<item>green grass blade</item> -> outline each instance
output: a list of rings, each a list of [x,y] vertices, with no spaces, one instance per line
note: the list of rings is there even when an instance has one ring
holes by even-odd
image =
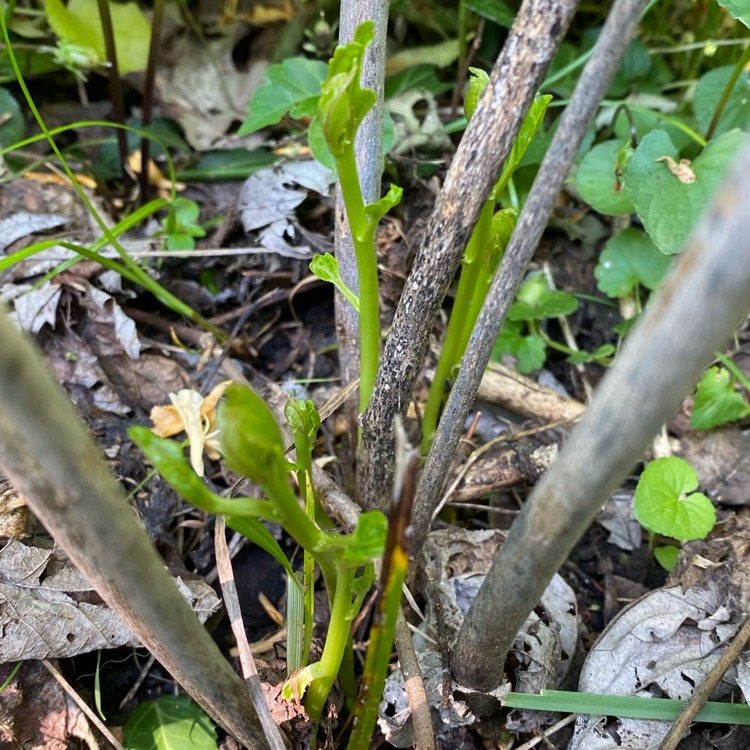
[[[632,696],[621,696],[547,690],[543,690],[540,695],[511,692],[502,702],[507,707],[581,714],[613,716],[620,718],[627,718],[672,721],[678,716],[686,701]],[[697,715],[695,720],[700,722],[745,725],[750,725],[750,706],[743,704],[733,704],[717,702],[707,702]]]

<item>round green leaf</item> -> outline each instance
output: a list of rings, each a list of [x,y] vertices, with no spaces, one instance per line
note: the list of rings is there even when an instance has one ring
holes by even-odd
[[[624,181],[626,191],[631,198],[637,212],[653,241],[662,252],[672,254],[679,252],[706,205],[708,205],[725,172],[744,144],[747,136],[737,129],[724,134],[709,143],[702,152],[689,166],[694,176],[694,181],[687,182],[674,174],[665,157],[679,163],[680,156],[669,137],[664,131],[656,130],[645,136],[625,168]]]
[[[693,97],[693,109],[699,129],[703,134],[707,131],[726,86],[734,71],[734,66],[725,66],[709,71],[698,80]],[[743,70],[737,80],[726,103],[714,134],[715,136],[736,128],[745,129],[750,122],[750,75]]]
[[[209,717],[195,704],[183,697],[166,695],[153,702],[140,704],[130,717],[124,729],[124,745],[129,750],[217,750],[217,732]]]
[[[654,555],[656,559],[663,568],[669,572],[670,572],[675,568],[680,550],[678,547],[668,545],[654,548]]]
[[[2,115],[2,123],[0,126],[0,147],[6,148],[16,143],[22,139],[24,132],[24,121],[19,104],[7,89],[0,87],[0,115]]]
[[[691,416],[691,425],[697,429],[710,429],[745,417],[750,413],[750,409],[743,395],[735,389],[735,384],[728,371],[724,368],[710,367],[701,379],[698,386]]]
[[[578,168],[575,178],[576,189],[582,198],[600,213],[607,215],[626,215],[634,212],[634,208],[631,199],[623,189],[622,176],[618,177],[618,165],[622,164],[627,155],[622,151],[629,148],[619,140],[611,140],[596,145],[585,155]]]
[[[687,540],[703,538],[710,532],[716,522],[716,511],[710,500],[701,493],[690,493],[698,487],[698,481],[695,471],[685,460],[675,457],[666,457],[650,462],[642,474],[635,492],[635,516],[644,527],[652,532],[678,539]]]
[[[747,0],[718,0],[718,4],[726,9],[730,15],[744,24],[745,26],[750,27],[750,7],[748,4]]]
[[[637,283],[653,290],[658,286],[671,265],[671,258],[658,250],[648,236],[638,229],[629,228],[608,239],[595,270],[598,288],[610,297],[619,298],[626,296],[632,291]]]

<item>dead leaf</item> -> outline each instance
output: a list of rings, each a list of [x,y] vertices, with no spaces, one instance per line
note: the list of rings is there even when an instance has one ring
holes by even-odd
[[[632,551],[641,548],[643,529],[635,517],[633,495],[633,491],[618,491],[611,496],[597,518],[598,523],[610,533],[607,541],[626,551]]]
[[[4,251],[9,246],[18,240],[33,234],[58,228],[68,222],[68,217],[56,214],[34,214],[27,211],[20,211],[0,221],[0,251]]]
[[[656,159],[656,162],[666,162],[670,172],[684,184],[691,184],[695,182],[696,178],[691,166],[691,161],[684,158],[677,162],[669,156],[665,155]]]
[[[332,172],[315,160],[288,163],[260,170],[246,180],[238,196],[237,207],[245,233],[263,228],[259,238],[260,243],[269,250],[284,256],[301,259],[309,259],[314,251],[308,246],[291,245],[289,241],[295,239],[295,210],[307,197],[309,190],[328,197],[333,181]]]
[[[605,629],[588,654],[581,673],[579,691],[615,695],[632,695],[689,699],[696,685],[700,685],[723,652],[716,644],[728,641],[738,630],[740,618],[726,608],[713,587],[684,589],[679,585],[652,591],[620,612]],[[605,726],[599,717],[579,716],[569,750],[605,750],[609,748],[644,747],[658,746],[670,727],[670,722],[630,719],[615,719],[612,726]],[[724,697],[735,685],[734,673],[727,674],[712,695],[711,701]]]
[[[99,649],[141,645],[117,615],[104,604],[94,590],[60,551],[28,546],[17,540],[10,540],[0,552],[0,663],[31,659],[64,658]],[[213,591],[203,580],[194,580],[187,583],[178,578],[175,583],[203,623],[221,604]]]
[[[98,745],[89,726],[88,721],[80,708],[67,694],[41,662],[31,661],[23,664],[20,670],[0,694],[0,746],[30,750],[67,750],[73,746],[98,750]],[[0,665],[0,682],[5,682],[14,664]]]
[[[430,532],[420,555],[420,573],[417,585],[424,594],[426,602],[426,620],[420,628],[434,641],[415,634],[415,649],[422,672],[429,701],[439,715],[444,729],[453,729],[473,723],[475,719],[465,702],[454,697],[453,690],[472,692],[458,685],[452,685],[450,694],[444,696],[445,676],[441,653],[435,643],[440,638],[451,648],[458,634],[465,614],[475,597],[504,539],[501,531],[473,531],[451,528]],[[540,602],[542,615],[532,612],[512,646],[520,664],[516,674],[517,685],[534,692],[544,688],[559,688],[570,667],[577,647],[578,629],[575,595],[566,582],[558,575],[551,581]],[[386,694],[390,698],[380,706],[379,724],[391,741],[401,745],[408,740],[410,729],[403,715],[407,703],[399,691],[403,690],[403,675],[395,671],[386,682]],[[510,683],[505,683],[490,694],[499,699],[510,690]],[[517,722],[537,722],[538,716],[517,714]]]
[[[15,320],[22,329],[34,334],[38,333],[46,323],[54,329],[58,304],[60,300],[62,291],[60,286],[56,284],[46,284],[39,288],[32,288],[28,291],[17,296],[14,301],[14,311],[11,317]]]
[[[168,406],[155,406],[151,411],[150,417],[154,425],[152,432],[161,437],[170,437],[184,431],[188,438],[190,446],[190,461],[193,468],[199,476],[204,476],[204,467],[202,455],[204,450],[213,461],[220,457],[220,443],[216,426],[216,405],[232,381],[224,381],[213,388],[205,399],[197,390],[185,389],[169,394],[172,404]]]

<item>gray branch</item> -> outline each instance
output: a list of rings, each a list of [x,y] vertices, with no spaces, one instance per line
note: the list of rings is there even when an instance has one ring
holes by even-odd
[[[464,621],[453,655],[453,672],[459,683],[486,691],[501,682],[504,658],[520,628],[546,586],[613,490],[620,484],[658,430],[676,412],[717,348],[721,348],[750,307],[750,152],[747,143],[688,243],[686,250],[623,347],[621,354],[598,388],[581,422],[574,430],[558,458],[538,484],[513,525]]]
[[[269,747],[243,681],[237,676],[187,604],[109,472],[97,448],[67,398],[47,370],[41,355],[0,311],[0,467],[58,543],[104,599],[176,679],[212,717],[243,744],[253,748]]]
[[[543,233],[557,197],[584,136],[633,36],[646,0],[617,0],[601,33],[592,56],[584,69],[524,206],[502,262],[488,293],[444,411],[416,494],[413,521],[412,554],[416,554],[429,529],[432,515],[438,501],[468,415],[480,384],[494,344],[518,285]]]
[[[385,509],[389,503],[394,466],[395,443],[393,429],[394,416],[405,412],[427,348],[434,321],[457,268],[482,206],[495,182],[515,140],[529,107],[553,56],[570,23],[577,4],[576,0],[524,0],[502,51],[491,73],[490,80],[457,150],[400,300],[386,345],[370,403],[362,418],[362,435],[358,481],[358,498],[363,507]]]
[[[374,39],[366,50],[361,81],[362,87],[374,90],[377,98],[374,106],[364,119],[358,131],[355,143],[356,158],[362,192],[365,203],[375,202],[380,196],[383,155],[383,93],[387,26],[389,6],[388,0],[342,0],[341,4],[339,41],[343,44],[352,40],[355,29],[364,21],[370,19],[374,21]],[[351,305],[340,293],[335,292],[335,310],[339,360],[342,387],[359,378],[359,330],[358,315]],[[358,295],[358,282],[356,262],[350,229],[339,185],[337,181],[335,214],[336,222],[335,239],[336,255],[342,280]],[[357,398],[347,402],[344,408],[348,417],[350,450],[353,455],[357,450]],[[351,471],[350,481],[354,485],[354,477]],[[354,486],[345,488],[352,491]]]

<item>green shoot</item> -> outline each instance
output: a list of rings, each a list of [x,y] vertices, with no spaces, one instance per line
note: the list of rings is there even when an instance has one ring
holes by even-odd
[[[360,306],[359,299],[355,293],[346,285],[340,275],[337,259],[329,253],[317,255],[310,262],[310,271],[321,280],[332,283],[358,313],[360,312]]]
[[[494,213],[497,200],[510,185],[512,177],[540,126],[552,96],[541,96],[535,100],[522,126],[500,176],[481,212],[464,254],[454,308],[457,313],[451,316],[423,416],[421,449],[424,455],[429,451],[435,433],[440,412],[445,400],[445,384],[450,381],[464,353],[488,290],[515,225],[516,210],[507,209]],[[487,73],[480,69],[470,68],[472,75],[464,104],[466,118],[470,119],[489,80]]]
[[[402,189],[392,185],[387,195],[372,204],[365,205],[360,186],[354,147],[356,134],[360,124],[375,102],[375,93],[368,89],[362,89],[359,82],[365,50],[373,37],[373,24],[369,20],[358,27],[351,43],[337,47],[328,67],[328,77],[322,85],[316,118],[336,165],[354,247],[358,278],[360,311],[360,411],[364,411],[369,401],[379,364],[380,336],[377,262],[374,244],[377,224],[389,210],[400,202]]]
[[[303,696],[308,713],[316,722],[321,717],[328,695],[350,646],[350,627],[373,580],[373,560],[383,554],[387,523],[380,512],[363,513],[351,534],[331,533],[332,523],[317,504],[311,478],[311,450],[320,419],[310,402],[291,401],[285,410],[294,430],[298,464],[294,466],[287,461],[281,433],[269,408],[253,390],[237,385],[230,385],[216,411],[222,456],[228,467],[261,487],[268,499],[242,497],[224,498],[209,490],[192,467],[181,445],[174,441],[158,437],[144,427],[133,427],[129,433],[168,483],[188,501],[207,512],[226,514],[228,525],[257,543],[284,565],[291,585],[296,585],[297,579],[282,551],[260,519],[279,523],[320,568],[331,604],[331,620],[321,660],[304,668],[292,675],[284,689],[285,697]],[[306,617],[312,616],[312,566],[308,565],[303,572],[306,601],[304,607]],[[289,471],[295,469],[305,502],[304,510],[289,483]],[[310,637],[306,622],[303,646],[303,654]]]

